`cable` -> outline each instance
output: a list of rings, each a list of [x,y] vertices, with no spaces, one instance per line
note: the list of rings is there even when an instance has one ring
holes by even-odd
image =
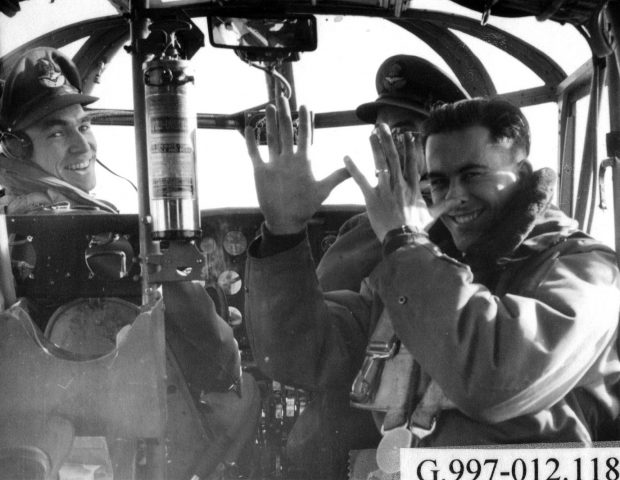
[[[106,170],[113,175],[126,181],[131,185],[136,192],[138,192],[138,188],[137,187],[132,181],[125,177],[116,173],[104,164],[97,158],[96,157],[96,162]]]
[[[284,88],[286,100],[290,100],[292,93],[292,89],[290,84],[286,78],[275,69],[275,66],[269,67],[264,67],[260,65],[250,62],[247,63],[253,67],[263,71],[268,74],[274,77],[281,83]]]

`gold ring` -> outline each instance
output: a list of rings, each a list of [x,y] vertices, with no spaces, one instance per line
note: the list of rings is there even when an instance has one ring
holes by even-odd
[[[378,177],[380,173],[381,174],[389,174],[390,172],[388,168],[384,168],[382,169],[375,169],[375,176]]]

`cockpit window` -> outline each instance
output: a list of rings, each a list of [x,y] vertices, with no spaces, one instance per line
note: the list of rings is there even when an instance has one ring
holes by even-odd
[[[375,76],[378,66],[389,56],[402,53],[419,55],[430,60],[455,78],[445,61],[424,42],[398,25],[380,18],[330,15],[317,15],[318,47],[316,51],[301,53],[301,60],[293,64],[297,104],[305,104],[315,113],[354,110],[359,104],[376,99]],[[213,48],[208,43],[191,59],[195,77],[196,106],[199,113],[231,114],[262,105],[269,99],[265,81],[265,73],[246,64],[230,50]],[[199,181],[200,208],[257,206],[253,185],[252,173],[243,138],[238,131],[200,129],[198,135],[198,167],[202,172]],[[117,13],[107,0],[63,0],[50,4],[48,0],[32,0],[21,4],[23,11],[9,22],[6,17],[0,15],[0,50],[4,54],[31,38],[69,23]],[[534,19],[505,19],[492,17],[490,23],[515,33],[527,31],[528,42],[545,50],[567,72],[571,72],[588,59],[587,44],[573,26],[547,22],[541,24]],[[367,143],[371,125],[315,129],[313,156],[315,175],[321,178],[342,165],[343,155],[349,155],[360,164],[369,178],[373,178],[372,157]],[[452,30],[485,64],[499,94],[540,86],[542,81],[532,72],[499,49],[460,31]],[[130,110],[133,106],[130,55],[121,49],[106,66],[92,93],[101,99],[92,107]],[[106,165],[135,182],[136,174],[134,136],[132,127],[94,125],[99,147],[98,156]],[[533,137],[531,160],[536,167],[547,166],[557,168],[557,107],[555,103],[523,108],[532,125]],[[137,212],[137,197],[130,185],[99,168],[96,194],[114,201],[124,213]],[[326,204],[363,204],[363,199],[353,181],[347,181],[333,192]],[[412,3],[417,9],[446,10],[479,21],[479,14],[440,0],[418,0]],[[549,39],[549,28],[562,30],[562,45],[554,45]],[[75,54],[86,39],[79,39],[61,49],[70,55]],[[194,22],[206,33],[207,26],[205,18],[194,18]],[[24,29],[24,22],[30,22],[36,9],[37,22]],[[567,48],[567,35],[576,41]]]

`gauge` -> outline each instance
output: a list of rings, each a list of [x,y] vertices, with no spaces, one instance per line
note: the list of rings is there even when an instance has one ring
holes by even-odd
[[[228,308],[229,312],[229,317],[228,321],[231,326],[236,326],[241,325],[243,319],[240,310],[233,306],[229,306]]]
[[[215,253],[217,246],[217,244],[214,238],[210,237],[206,237],[201,240],[200,244],[200,248],[202,252],[209,255]]]
[[[247,240],[241,231],[235,230],[231,230],[224,235],[223,246],[226,252],[233,256],[242,255],[240,254],[244,253],[247,247]]]
[[[239,274],[232,270],[226,270],[219,275],[217,283],[227,295],[234,295],[240,291],[242,284],[242,280]]]

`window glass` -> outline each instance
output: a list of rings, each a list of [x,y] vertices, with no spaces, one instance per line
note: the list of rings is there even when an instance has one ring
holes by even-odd
[[[237,131],[200,129],[197,136],[199,188],[200,208],[257,206],[251,166],[243,137]],[[349,155],[370,181],[374,183],[374,165],[368,139],[372,125],[322,129],[315,129],[312,148],[312,168],[316,178],[323,178],[338,168],[342,168],[344,155]],[[98,158],[119,174],[135,182],[136,172],[133,128],[96,125],[94,130],[98,140]],[[523,109],[532,127],[532,146],[530,158],[535,169],[549,167],[557,170],[557,137],[554,130],[557,123],[555,103]],[[137,211],[137,199],[129,184],[113,176],[99,168],[97,194],[113,202],[124,212]],[[355,182],[351,178],[335,189],[327,200],[325,204],[363,204],[363,198]],[[268,160],[267,147],[260,147],[264,162]]]
[[[600,209],[600,193],[598,185],[598,166],[596,181],[597,187],[593,219],[590,233],[596,238],[605,242],[610,246],[614,247],[614,223],[613,190],[610,170],[606,171],[604,183],[606,193],[605,197],[607,209]],[[576,105],[575,146],[575,172],[573,193],[576,200],[579,185],[579,180],[583,164],[583,155],[587,116],[590,96],[588,95],[578,101]],[[601,109],[598,122],[597,153],[598,165],[606,156],[606,134],[609,130],[609,114],[607,88],[604,88],[601,98]],[[588,208],[584,230],[587,226],[592,199],[590,195],[587,200]]]
[[[201,209],[228,207],[245,207],[258,205],[254,188],[252,165],[247,153],[244,139],[238,132],[231,130],[212,130],[200,129],[197,136],[199,201]],[[338,168],[342,168],[344,155],[350,155],[370,180],[374,182],[374,167],[368,142],[371,126],[362,126],[316,130],[314,136],[312,168],[316,178],[322,178]],[[117,174],[136,182],[134,128],[96,125],[94,130],[98,143],[98,159]],[[115,176],[98,165],[96,195],[112,202],[124,213],[136,213],[138,208],[137,195],[129,183]],[[356,184],[350,179],[335,189],[326,204],[363,204],[363,198]],[[260,147],[264,162],[269,160],[266,147]]]
[[[557,106],[554,102],[522,108],[522,110],[528,120],[531,132],[531,146],[529,159],[535,169],[546,167],[552,168],[557,171],[558,167],[558,115]]]
[[[592,234],[597,238],[604,241],[613,248],[615,248],[614,213],[614,203],[613,196],[614,188],[612,184],[612,173],[609,167],[606,171],[604,181],[605,201],[607,208],[603,209],[599,206],[600,197],[597,196],[597,204],[592,227]],[[599,166],[601,161],[607,157],[606,144],[606,135],[610,130],[609,104],[608,91],[607,87],[604,87],[601,97],[601,109],[599,118],[598,133],[598,152]]]
[[[127,178],[136,185],[136,157],[134,133],[134,127],[94,125],[92,128],[97,140],[97,158],[107,167],[117,174]],[[103,166],[97,165],[97,184],[93,194],[98,197],[110,201],[118,207],[121,213],[138,213],[138,195],[128,182],[110,173]]]
[[[108,0],[31,0],[19,2],[20,11],[12,18],[0,14],[0,55],[3,55],[39,36],[70,24],[93,18],[117,14],[116,10]]]
[[[539,22],[533,17],[507,18],[491,15],[487,24],[497,27],[525,40],[532,45],[538,48],[549,56],[563,68],[565,72],[571,73],[589,59],[591,54],[587,43],[579,32],[570,24],[562,25],[556,22],[550,21]],[[471,18],[479,22],[481,18],[481,13],[460,6],[449,0],[418,0],[409,3],[411,9],[424,9],[442,11]],[[484,62],[487,66],[493,62]]]
[[[375,79],[377,69],[386,58],[398,54],[407,54],[421,56],[434,63],[455,78],[441,57],[419,39],[401,27],[383,19],[363,17],[318,16],[317,20],[318,26],[318,47],[316,51],[303,53],[300,61],[294,64],[299,103],[305,103],[316,111],[332,111],[353,109],[360,104],[376,98]]]

